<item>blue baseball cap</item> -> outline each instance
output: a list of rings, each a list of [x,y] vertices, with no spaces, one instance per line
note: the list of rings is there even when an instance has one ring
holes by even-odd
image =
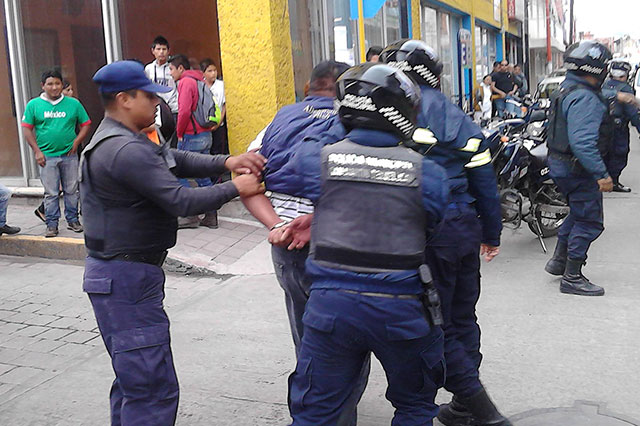
[[[117,61],[106,65],[99,69],[93,77],[93,81],[99,85],[99,91],[102,93],[114,93],[131,90],[141,90],[147,92],[156,93],[158,92],[163,93],[170,92],[172,88],[154,83],[148,79],[144,71],[144,67],[140,63],[133,61]]]

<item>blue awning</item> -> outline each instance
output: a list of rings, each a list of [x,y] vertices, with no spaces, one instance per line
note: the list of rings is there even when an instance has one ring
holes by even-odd
[[[385,0],[363,0],[363,10],[364,18],[373,18],[377,13],[381,9],[385,2]],[[350,11],[351,19],[355,20],[358,19],[358,0],[350,0]]]

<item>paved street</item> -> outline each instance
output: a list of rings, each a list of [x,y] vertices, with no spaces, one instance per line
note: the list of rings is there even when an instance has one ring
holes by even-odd
[[[638,283],[640,243],[637,213],[640,209],[640,151],[635,150],[630,159],[631,164],[622,181],[636,190],[629,195],[606,194],[606,233],[593,245],[585,274],[608,291],[604,298],[586,298],[559,294],[558,280],[542,272],[547,257],[529,229],[505,230],[501,255],[492,263],[483,265],[483,290],[478,314],[483,333],[482,379],[498,405],[518,426],[629,425],[640,419],[640,320]],[[182,391],[178,425],[287,425],[286,380],[295,363],[280,289],[269,267],[269,245],[261,243],[236,261],[231,278],[192,277],[170,274],[167,278],[166,306],[172,322],[173,348]],[[4,425],[69,425],[108,424],[108,392],[113,375],[85,295],[81,291],[82,265],[28,258],[0,257],[0,422]],[[359,410],[362,426],[388,426],[393,409],[384,398],[384,377],[377,362]],[[585,413],[608,413],[612,422],[586,420]],[[550,420],[555,414],[568,412],[575,421]],[[444,402],[450,397],[442,391],[437,399]],[[547,240],[551,251],[555,240]]]

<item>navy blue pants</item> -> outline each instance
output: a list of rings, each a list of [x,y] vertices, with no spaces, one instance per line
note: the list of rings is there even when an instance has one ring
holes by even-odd
[[[580,165],[572,165],[568,162],[549,157],[550,173],[559,190],[566,197],[571,211],[558,231],[558,243],[568,244],[568,258],[576,260],[586,260],[588,250],[592,242],[596,240],[604,230],[603,205],[603,197],[596,180],[583,172],[571,172]]]
[[[425,317],[424,309],[418,299],[403,299],[360,295],[334,290],[317,289],[311,291],[303,320],[305,329],[296,369],[289,379],[289,404],[294,426],[335,426],[360,376],[363,365],[372,352],[379,360],[385,371],[388,383],[386,397],[396,409],[392,426],[430,425],[438,410],[434,401],[438,388],[442,386],[444,377],[443,338],[440,328],[431,328]]]
[[[628,162],[628,157],[630,150],[630,138],[628,125],[624,128],[615,128],[613,142],[609,149],[607,154],[604,159],[607,169],[613,179],[618,179]]]
[[[480,351],[480,332],[475,311],[480,292],[480,263],[479,252],[481,240],[481,226],[473,205],[457,204],[448,209],[441,229],[427,247],[426,254],[436,287],[440,295],[444,323],[446,371],[445,389],[456,395],[463,397],[473,395],[482,388],[478,371],[482,358]]]
[[[162,426],[174,424],[178,407],[179,389],[170,346],[169,321],[163,307],[165,275],[161,267],[140,263],[117,261],[107,261],[88,257],[86,261],[83,289],[89,296],[102,337],[112,361],[112,366],[116,377],[112,385],[110,396],[111,426],[148,425]]]
[[[285,302],[296,353],[296,359],[298,357],[304,332],[303,316],[305,312],[305,308],[310,295],[311,281],[305,274],[305,262],[308,256],[308,246],[301,250],[290,250],[272,245],[271,253],[277,279],[285,294]],[[344,410],[337,422],[337,426],[355,426],[357,422],[357,406],[367,386],[370,369],[370,357],[367,357],[352,393],[345,404]]]

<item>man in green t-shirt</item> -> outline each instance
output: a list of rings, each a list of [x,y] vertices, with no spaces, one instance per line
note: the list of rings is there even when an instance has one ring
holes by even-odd
[[[82,233],[83,229],[78,218],[78,161],[77,150],[88,134],[91,122],[82,104],[76,99],[62,95],[63,82],[61,74],[57,71],[46,71],[42,76],[41,81],[43,92],[40,96],[29,101],[26,107],[22,122],[25,138],[33,150],[40,170],[40,178],[45,191],[45,213],[47,229],[44,237],[55,237],[58,233],[58,222],[60,217],[59,190],[61,185],[64,193],[65,215],[69,230]],[[80,130],[76,135],[76,125],[79,125]]]

